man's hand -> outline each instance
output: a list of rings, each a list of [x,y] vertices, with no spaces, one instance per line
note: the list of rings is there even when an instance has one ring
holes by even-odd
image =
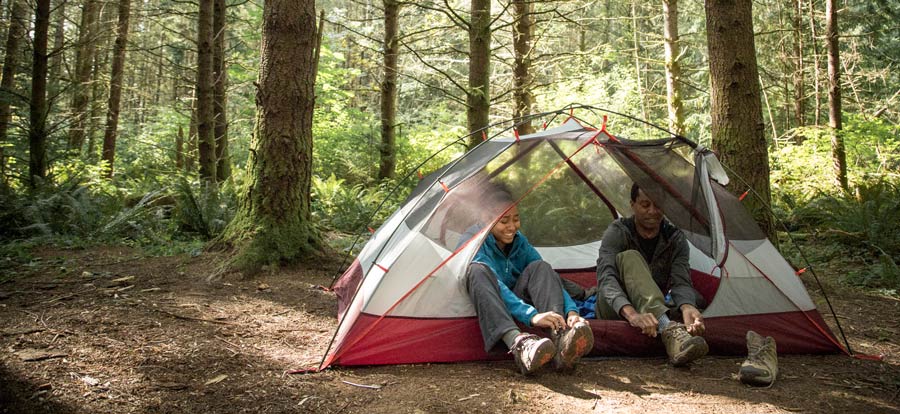
[[[630,305],[624,305],[620,312],[624,318],[628,321],[631,326],[639,329],[644,334],[651,337],[656,337],[657,335],[658,321],[654,315],[650,313],[639,313]]]
[[[569,328],[573,328],[576,323],[581,322],[586,322],[584,318],[580,316],[579,312],[574,311],[570,311],[567,315],[566,321],[568,329]]]
[[[557,330],[565,328],[566,322],[564,318],[559,314],[555,312],[549,311],[550,312],[539,313],[532,317],[531,322],[532,326],[548,328],[553,330]]]
[[[692,305],[688,304],[682,304],[681,309],[684,323],[689,333],[696,336],[702,336],[705,332],[705,325],[700,311]]]

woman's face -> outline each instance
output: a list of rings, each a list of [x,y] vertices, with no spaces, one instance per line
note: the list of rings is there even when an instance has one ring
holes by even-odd
[[[520,217],[516,206],[512,206],[499,220],[491,229],[491,233],[496,239],[498,247],[502,249],[511,244],[517,231],[520,227]]]

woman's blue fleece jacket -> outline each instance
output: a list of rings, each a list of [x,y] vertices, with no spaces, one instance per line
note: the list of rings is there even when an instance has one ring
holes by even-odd
[[[518,297],[512,290],[523,271],[530,263],[542,259],[540,255],[536,250],[521,233],[517,231],[508,256],[503,253],[497,245],[494,234],[488,233],[481,247],[471,262],[476,263],[481,263],[489,267],[497,278],[499,282],[500,295],[507,309],[514,318],[527,326],[531,326],[531,320],[538,312],[535,308]],[[562,289],[564,300],[564,319],[571,310],[577,312],[577,306],[566,291]]]

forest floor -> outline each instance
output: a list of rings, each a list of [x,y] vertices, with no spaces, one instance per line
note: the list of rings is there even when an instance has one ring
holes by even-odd
[[[843,355],[811,356],[780,355],[778,381],[770,388],[750,388],[735,379],[742,358],[708,356],[683,369],[672,368],[661,358],[638,359],[602,358],[584,360],[574,374],[545,373],[529,379],[519,376],[512,361],[336,368],[312,374],[288,374],[293,370],[318,365],[335,329],[336,297],[318,286],[329,286],[338,263],[278,270],[247,280],[233,274],[212,282],[206,279],[222,258],[214,254],[149,257],[126,247],[100,247],[77,250],[37,248],[28,264],[6,264],[0,279],[0,413],[270,413],[293,412],[340,413],[367,412],[416,413],[468,412],[743,413],[849,412],[854,413],[900,412],[900,300],[845,288],[825,278],[832,302],[853,349],[861,353],[885,356],[882,361],[856,359]],[[820,304],[817,289],[809,289]]]

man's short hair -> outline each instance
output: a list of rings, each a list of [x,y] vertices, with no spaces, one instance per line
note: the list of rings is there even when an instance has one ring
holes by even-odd
[[[635,202],[638,196],[640,188],[636,182],[631,186],[630,197],[631,202]]]

